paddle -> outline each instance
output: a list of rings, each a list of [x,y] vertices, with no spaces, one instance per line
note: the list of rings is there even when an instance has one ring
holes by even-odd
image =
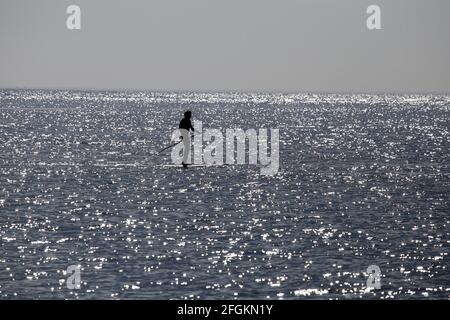
[[[158,154],[162,153],[164,151],[177,145],[183,141],[182,138],[181,140],[175,143],[164,148],[157,153]],[[195,136],[193,135],[192,134],[191,139]]]

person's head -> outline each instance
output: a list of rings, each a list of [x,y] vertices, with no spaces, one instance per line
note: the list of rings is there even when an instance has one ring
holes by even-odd
[[[188,112],[187,110],[184,114],[184,117],[190,119],[192,116],[192,112],[188,110]]]

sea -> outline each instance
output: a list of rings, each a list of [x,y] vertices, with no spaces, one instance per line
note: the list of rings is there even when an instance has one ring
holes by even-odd
[[[2,89],[0,93],[0,299],[448,299],[450,295],[450,95],[432,95],[199,92],[101,91]],[[195,121],[201,121],[204,128],[223,130],[230,128],[279,130],[279,169],[274,175],[263,175],[258,165],[248,164],[183,168],[171,165],[171,151],[157,152],[171,144],[171,136],[186,110],[191,110]]]

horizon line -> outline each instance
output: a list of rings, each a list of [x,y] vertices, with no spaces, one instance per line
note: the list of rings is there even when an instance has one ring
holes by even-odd
[[[93,92],[97,91],[136,92],[149,92],[172,93],[230,93],[253,94],[318,94],[331,95],[335,94],[342,95],[438,95],[449,96],[450,92],[432,91],[427,92],[415,91],[368,91],[364,92],[360,91],[326,91],[316,90],[318,91],[310,90],[267,90],[261,89],[257,90],[239,89],[172,89],[163,88],[158,89],[140,88],[93,88],[71,87],[42,87],[14,86],[12,87],[0,87],[0,90],[37,90],[64,91],[80,91]]]

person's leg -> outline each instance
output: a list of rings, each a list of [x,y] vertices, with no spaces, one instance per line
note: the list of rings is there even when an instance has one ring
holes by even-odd
[[[181,130],[181,131],[183,139],[183,164],[190,164],[190,156],[191,142],[191,138],[188,130],[182,129]]]

